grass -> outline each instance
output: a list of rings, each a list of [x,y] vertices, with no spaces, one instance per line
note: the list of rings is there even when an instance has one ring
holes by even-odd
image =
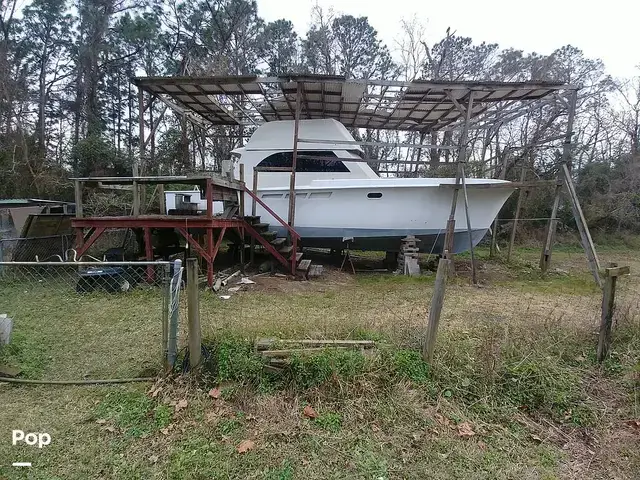
[[[433,365],[424,364],[419,353],[420,336],[424,329],[433,276],[416,279],[386,275],[349,276],[330,272],[324,280],[304,283],[265,278],[251,292],[238,294],[225,301],[209,293],[202,293],[201,318],[210,356],[201,381],[188,377],[156,383],[98,387],[0,386],[0,478],[25,478],[8,463],[20,460],[34,462],[29,478],[195,478],[289,479],[360,478],[444,478],[633,478],[640,469],[639,436],[627,421],[640,418],[640,298],[634,288],[640,268],[638,251],[610,249],[601,258],[631,264],[633,276],[621,280],[612,355],[600,368],[594,359],[600,296],[590,283],[582,255],[559,248],[554,254],[554,266],[561,270],[542,278],[535,272],[538,250],[518,249],[510,263],[490,261],[481,250],[483,288],[470,287],[464,268],[448,287]],[[46,288],[15,286],[0,298],[0,310],[15,318],[14,339],[0,353],[1,361],[20,367],[26,377],[51,379],[132,376],[159,365],[159,293],[151,289],[116,296],[96,293],[88,296],[61,295]],[[255,337],[376,339],[378,346],[373,353],[327,350],[310,357],[295,357],[281,375],[265,374],[252,346]],[[41,450],[10,446],[11,428],[50,432],[53,444]],[[236,449],[245,439],[253,441],[253,448],[241,455]],[[218,399],[208,396],[208,390],[217,385],[222,391]],[[302,413],[309,404],[319,416],[310,419]]]

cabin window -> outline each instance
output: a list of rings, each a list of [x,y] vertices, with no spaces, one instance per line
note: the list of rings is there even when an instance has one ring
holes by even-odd
[[[331,192],[315,192],[309,194],[309,198],[327,198],[331,197]]]
[[[336,154],[332,151],[299,151],[296,166],[296,172],[349,172],[349,170],[342,161],[336,160],[328,160],[316,158],[303,158],[306,157],[324,157],[337,158]],[[291,168],[293,156],[292,152],[279,152],[271,155],[262,160],[256,167],[266,167]]]
[[[382,193],[377,192],[367,193],[367,197],[373,199],[377,199],[382,198]]]

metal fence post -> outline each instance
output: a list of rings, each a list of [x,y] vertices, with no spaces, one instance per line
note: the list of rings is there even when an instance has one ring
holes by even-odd
[[[177,357],[177,342],[178,332],[179,310],[179,296],[181,285],[181,281],[182,261],[178,259],[174,261],[174,267],[173,274],[169,283],[170,298],[169,302],[169,327],[167,351],[167,361],[168,367],[173,368]]]
[[[187,281],[188,315],[188,335],[189,357],[190,368],[194,369],[201,364],[201,330],[199,316],[198,264],[196,258],[187,258]]]
[[[169,363],[169,359],[168,355],[169,349],[168,344],[170,311],[172,307],[172,286],[171,265],[166,264],[163,269],[162,283],[164,291],[163,293],[162,330],[162,359],[165,371],[169,371],[171,366]]]

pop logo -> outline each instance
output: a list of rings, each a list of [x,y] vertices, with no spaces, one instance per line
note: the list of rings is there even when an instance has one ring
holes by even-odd
[[[36,444],[38,448],[43,448],[51,443],[51,436],[47,433],[34,432],[26,433],[21,430],[12,430],[12,445],[16,445],[20,442],[30,446],[36,446]]]

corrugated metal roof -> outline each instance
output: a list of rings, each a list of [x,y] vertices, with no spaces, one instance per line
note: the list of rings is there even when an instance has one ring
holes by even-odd
[[[157,96],[182,113],[195,114],[211,125],[256,125],[273,120],[291,120],[295,118],[298,89],[300,89],[300,119],[334,118],[348,127],[417,131],[425,132],[441,130],[464,120],[464,110],[473,96],[471,119],[486,120],[499,114],[505,116],[519,104],[537,102],[558,93],[575,90],[573,86],[547,82],[438,82],[419,80],[409,82],[374,80],[351,80],[334,76],[306,75],[302,76],[259,77],[251,76],[221,77],[144,77],[132,79],[134,83],[144,90]]]

